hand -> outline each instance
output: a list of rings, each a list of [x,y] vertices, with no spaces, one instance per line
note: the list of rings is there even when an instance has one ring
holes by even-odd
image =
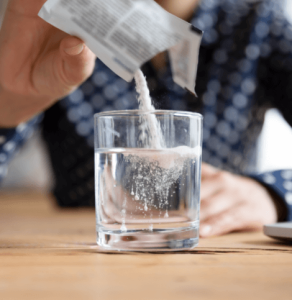
[[[204,237],[222,235],[232,231],[255,230],[261,229],[264,224],[277,222],[277,214],[275,206],[271,197],[267,189],[255,180],[248,178],[232,174],[228,172],[221,171],[209,165],[202,163],[202,170],[201,197],[200,224],[200,236]]]
[[[10,0],[7,9],[0,35],[0,127],[13,127],[24,121],[26,121],[36,114],[51,106],[54,102],[70,93],[88,77],[89,77],[93,70],[95,61],[95,56],[84,44],[80,39],[70,36],[47,23],[37,16],[37,14],[46,0]]]

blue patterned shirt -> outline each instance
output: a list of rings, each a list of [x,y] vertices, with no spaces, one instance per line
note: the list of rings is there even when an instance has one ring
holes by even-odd
[[[203,161],[233,173],[250,176],[260,182],[279,196],[279,201],[285,204],[287,212],[283,219],[292,220],[292,170],[277,170],[263,174],[255,174],[255,150],[256,142],[263,125],[265,112],[272,107],[279,109],[288,123],[292,124],[292,25],[284,18],[281,1],[267,0],[260,1],[242,0],[204,0],[194,14],[192,24],[204,31],[198,70],[197,89],[198,99],[173,82],[169,62],[164,69],[157,71],[150,62],[144,65],[142,69],[146,76],[156,108],[202,112],[204,118]],[[0,129],[0,178],[5,176],[8,164],[17,148],[25,142],[36,127],[42,126],[42,132],[48,147],[55,175],[56,186],[53,191],[60,206],[94,205],[93,119],[94,113],[109,110],[134,109],[138,107],[134,82],[127,83],[116,75],[97,59],[93,75],[73,93],[39,116],[26,123],[10,129]]]

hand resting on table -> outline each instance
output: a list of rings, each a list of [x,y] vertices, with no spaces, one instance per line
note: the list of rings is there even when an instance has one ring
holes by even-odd
[[[256,230],[261,229],[264,224],[269,223],[277,222],[277,214],[275,205],[271,196],[267,189],[255,180],[245,177],[232,174],[228,172],[219,170],[209,165],[202,163],[202,170],[201,197],[200,224],[200,236],[204,237],[222,235],[232,231],[251,230]]]

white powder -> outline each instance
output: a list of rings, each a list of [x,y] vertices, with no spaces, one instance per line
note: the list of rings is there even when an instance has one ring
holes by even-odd
[[[147,146],[153,149],[162,149],[166,148],[160,125],[155,115],[150,113],[151,114],[146,114],[141,117],[141,123],[140,128],[142,133],[139,138],[141,143],[142,143],[143,147],[147,148]],[[139,110],[146,112],[154,112],[155,110],[151,100],[150,93],[147,83],[146,79],[142,71],[139,69],[135,74],[136,90],[139,95],[138,100],[139,106]],[[165,149],[165,154],[164,159],[159,158],[158,161],[161,167],[167,168],[167,166],[172,167],[174,162],[178,156],[187,158],[195,157],[199,157],[201,154],[201,147],[196,147],[195,149],[184,146],[169,149]],[[141,157],[144,156],[143,152],[137,154]],[[156,155],[153,153],[152,158]]]
[[[139,109],[143,111],[155,111],[155,109],[151,102],[150,92],[148,88],[146,79],[143,73],[140,69],[135,73],[136,89],[139,95],[138,99],[139,105]]]
[[[151,102],[150,92],[147,85],[147,82],[140,68],[135,74],[136,88],[138,95],[139,93],[138,101],[140,110],[147,113],[141,117],[141,124],[140,128],[142,133],[141,132],[140,141],[144,147],[149,147],[153,149],[159,149],[163,148],[164,144],[164,140],[161,131],[160,125],[155,115],[151,113],[155,111],[155,109]],[[150,112],[148,115],[147,112]],[[147,137],[149,140],[148,142]]]
[[[181,177],[186,175],[188,165],[196,163],[201,155],[201,147],[191,148],[186,146],[182,146],[174,148],[166,148],[160,125],[154,113],[155,109],[152,104],[150,94],[146,80],[141,70],[138,70],[135,75],[136,89],[139,95],[138,100],[139,104],[139,108],[142,112],[140,120],[140,127],[141,133],[139,137],[142,148],[132,149],[123,153],[126,162],[130,162],[131,168],[130,176],[135,177],[134,182],[130,190],[130,194],[133,200],[144,203],[144,211],[148,212],[149,208],[155,207],[164,212],[163,215],[167,219],[169,216],[168,210],[169,200],[174,194],[169,194],[173,185],[179,182]],[[121,231],[126,231],[125,220],[125,215],[122,210],[122,215],[123,221]],[[151,223],[148,230],[153,231],[153,225]],[[158,204],[154,201],[158,198]],[[150,212],[150,221],[152,216]],[[124,208],[127,207],[125,202]]]
[[[178,185],[182,176],[188,176],[189,169],[188,166],[196,162],[193,153],[188,152],[188,154],[182,155],[177,152],[166,149],[162,150],[150,150],[132,149],[127,151],[129,153],[124,152],[125,161],[131,165],[130,172],[124,174],[126,177],[128,173],[130,178],[135,180],[129,180],[129,182],[133,182],[132,186],[129,188],[132,199],[144,203],[144,211],[148,211],[149,208],[154,207],[164,210],[167,210],[168,203],[172,196],[169,194],[171,189],[177,182]],[[187,147],[180,147],[182,151]]]
[[[145,149],[131,149],[131,155],[136,155],[140,159],[144,159],[144,161],[155,162],[159,165],[158,166],[164,169],[169,169],[175,167],[179,171],[181,170],[184,162],[189,159],[194,160],[200,158],[201,152],[201,147],[199,146],[192,148],[185,146],[178,146],[180,147],[159,149],[159,151],[151,150],[153,151],[145,151]],[[126,156],[130,155],[126,152],[122,153]]]

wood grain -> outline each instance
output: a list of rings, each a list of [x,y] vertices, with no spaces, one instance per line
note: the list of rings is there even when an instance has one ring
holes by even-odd
[[[95,242],[95,217],[93,209],[61,209],[56,207],[51,196],[38,193],[26,192],[21,193],[0,194],[0,300],[20,299],[24,300],[71,299],[121,299],[148,299],[228,299],[292,299],[292,246],[283,244],[266,237],[261,233],[238,233],[225,236],[200,240],[199,247],[194,250],[179,253],[149,254],[122,253],[114,254],[99,252]]]

